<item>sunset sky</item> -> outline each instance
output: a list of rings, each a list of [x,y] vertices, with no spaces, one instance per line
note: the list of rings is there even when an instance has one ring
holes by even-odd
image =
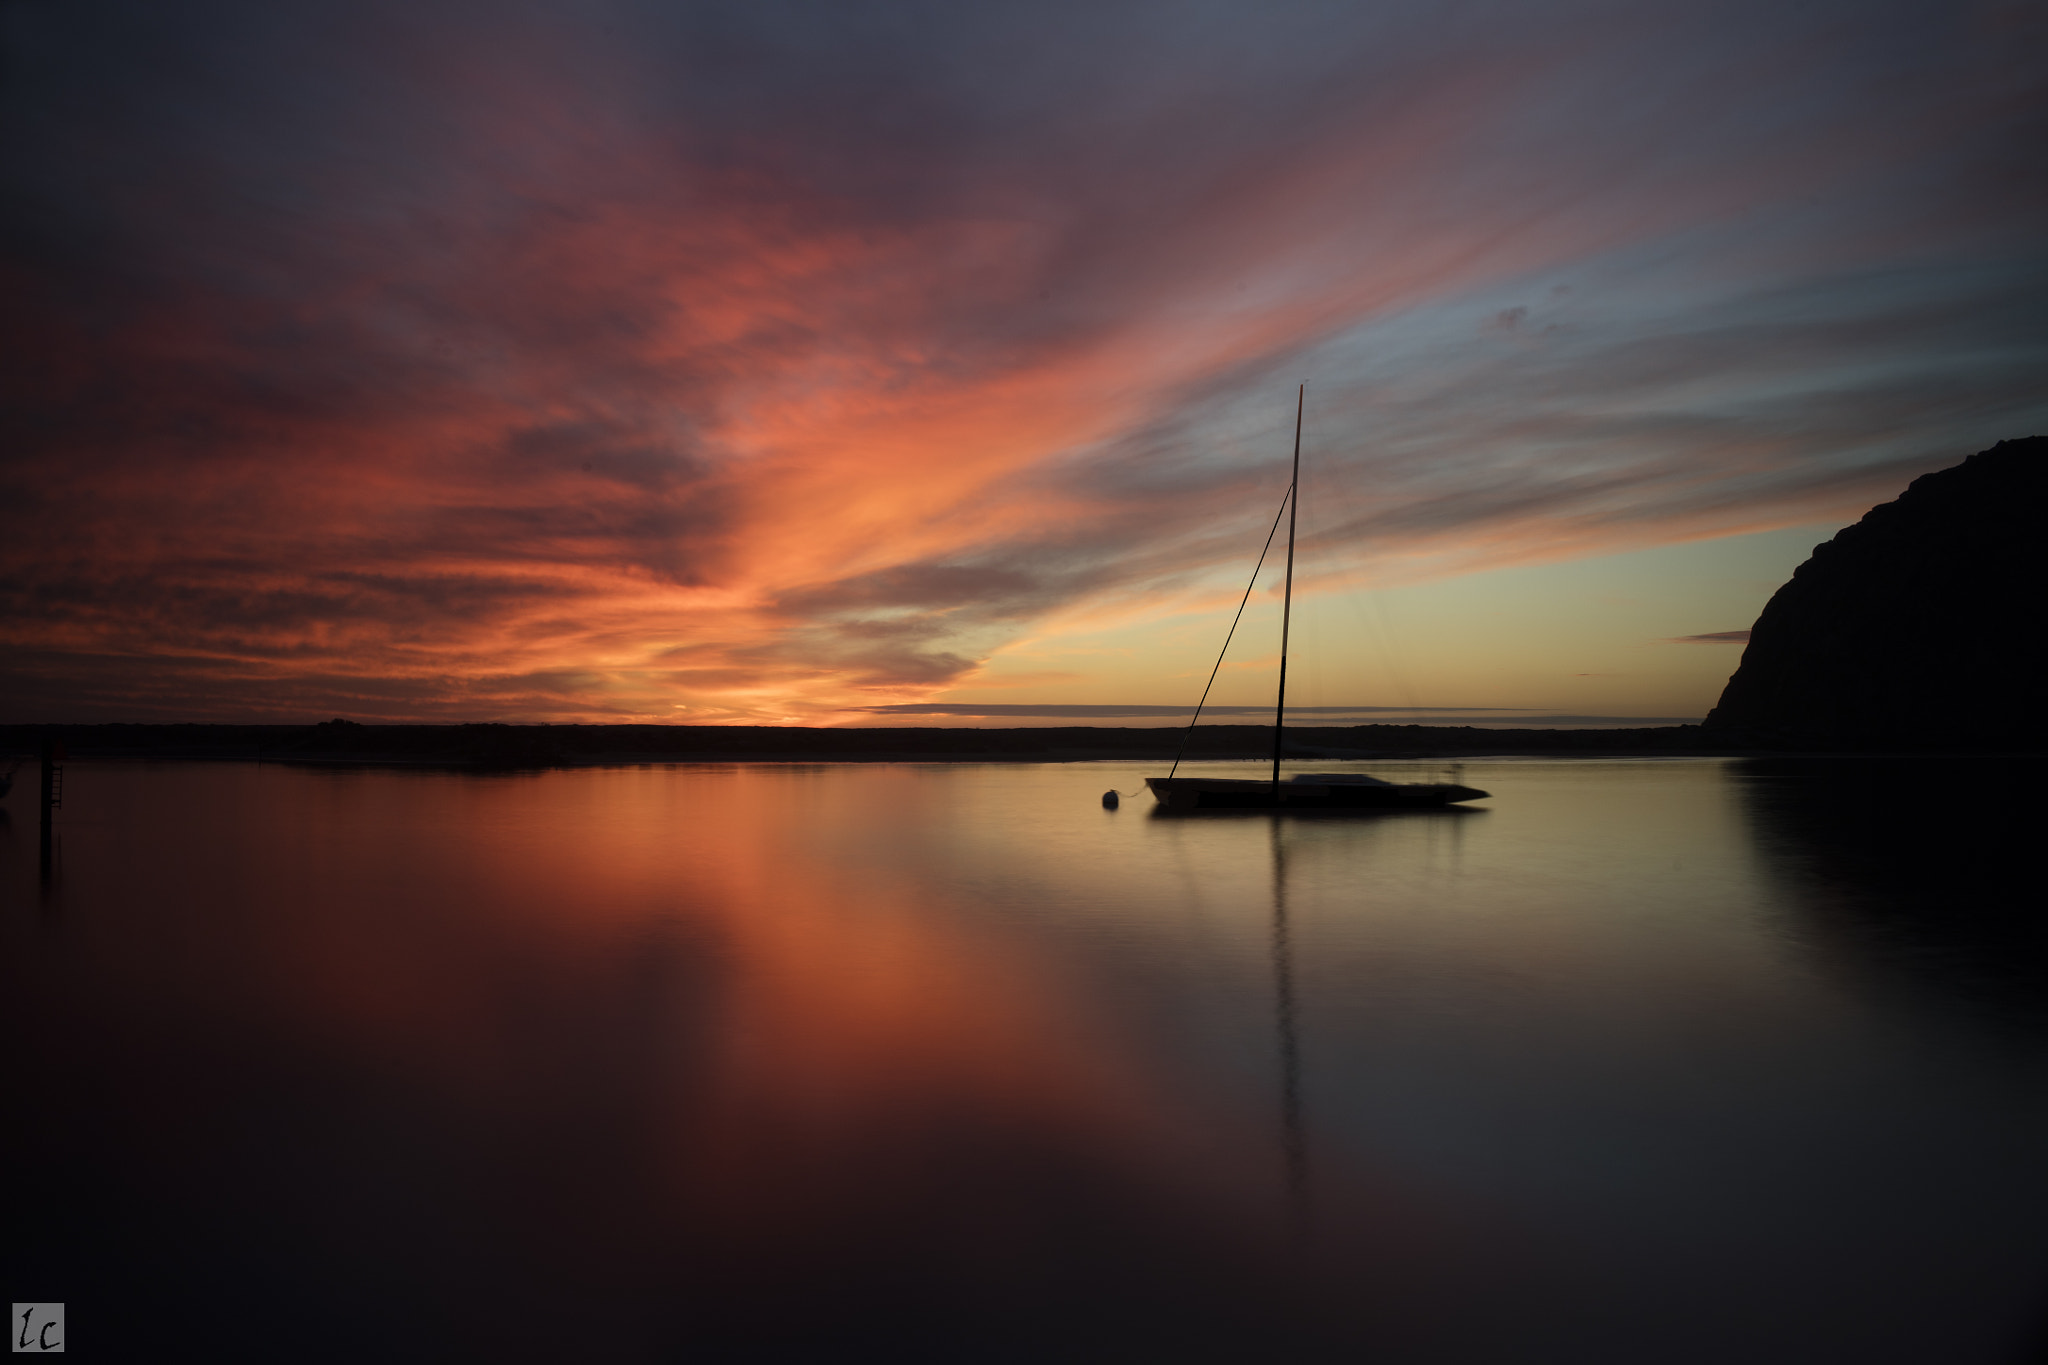
[[[1739,659],[1738,633],[1813,545],[1922,474],[2048,422],[2048,11],[2032,3],[1317,3],[747,4],[8,0],[0,5],[0,720],[538,720],[860,724],[1167,724],[1198,695],[1285,489],[1297,384],[1307,385],[1292,698],[1332,719],[1699,718]],[[1216,689],[1225,708],[1269,705],[1279,630],[1268,574]]]

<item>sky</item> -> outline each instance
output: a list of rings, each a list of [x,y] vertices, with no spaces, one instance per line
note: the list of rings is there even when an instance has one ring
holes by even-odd
[[[1287,486],[1298,385],[1306,389],[1289,699],[1325,718],[1576,724],[1697,719],[1714,701],[1762,604],[1816,544],[1926,472],[2048,424],[2048,13],[2033,3],[1761,3],[781,3],[0,0],[0,720],[519,721],[859,724],[1174,724],[1200,694]],[[1214,687],[1219,720],[1269,706],[1280,640],[1270,558]]]

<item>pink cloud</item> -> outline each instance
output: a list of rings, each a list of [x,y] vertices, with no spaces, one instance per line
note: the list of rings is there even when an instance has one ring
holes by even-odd
[[[2039,355],[2008,273],[1945,274],[1942,222],[1853,231],[1891,172],[1980,184],[1955,142],[2005,147],[2013,106],[1872,107],[1843,74],[1802,64],[1842,34],[1823,16],[1771,51],[1576,12],[1451,41],[1425,17],[1258,48],[1106,15],[1110,42],[1167,43],[1147,72],[1011,34],[1019,56],[958,88],[950,66],[851,24],[832,49],[780,31],[719,36],[627,5],[618,31],[509,19],[484,43],[453,23],[360,10],[309,57],[229,62],[232,34],[183,33],[199,85],[137,48],[119,100],[81,106],[57,79],[25,96],[116,170],[82,189],[54,150],[21,176],[42,218],[6,239],[8,410],[21,441],[0,460],[4,697],[17,714],[772,719],[926,700],[1048,614],[1136,614],[1200,601],[1271,513],[1292,383],[1310,379],[1318,582],[1450,573],[1785,524],[1861,507],[1959,453],[1946,433],[2026,419]],[[728,40],[763,54],[745,82],[695,52]],[[1840,262],[1905,260],[1932,274],[1836,279]],[[1056,101],[1011,68],[1036,62],[1079,83]],[[1714,267],[1645,266],[1677,243]],[[1741,227],[1756,205],[1780,206],[1773,230]],[[966,18],[927,41],[980,42]],[[1754,100],[1737,112],[1721,96],[1737,74]],[[1930,335],[1977,357],[1962,370]]]

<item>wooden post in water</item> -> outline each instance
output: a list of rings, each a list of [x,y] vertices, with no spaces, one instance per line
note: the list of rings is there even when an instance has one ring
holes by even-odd
[[[51,874],[52,860],[52,832],[53,812],[58,802],[57,789],[57,747],[54,735],[46,734],[41,742],[39,770],[39,860],[41,877],[46,881]]]

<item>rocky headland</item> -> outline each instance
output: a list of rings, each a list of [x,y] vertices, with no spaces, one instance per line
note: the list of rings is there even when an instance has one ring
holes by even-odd
[[[1755,624],[1739,667],[1701,728],[1706,738],[1735,748],[1828,750],[2038,749],[2048,740],[2044,647],[2048,634],[2048,566],[2040,525],[2048,493],[2048,437],[2007,440],[1948,469],[1926,475],[1821,546],[1771,599]]]

